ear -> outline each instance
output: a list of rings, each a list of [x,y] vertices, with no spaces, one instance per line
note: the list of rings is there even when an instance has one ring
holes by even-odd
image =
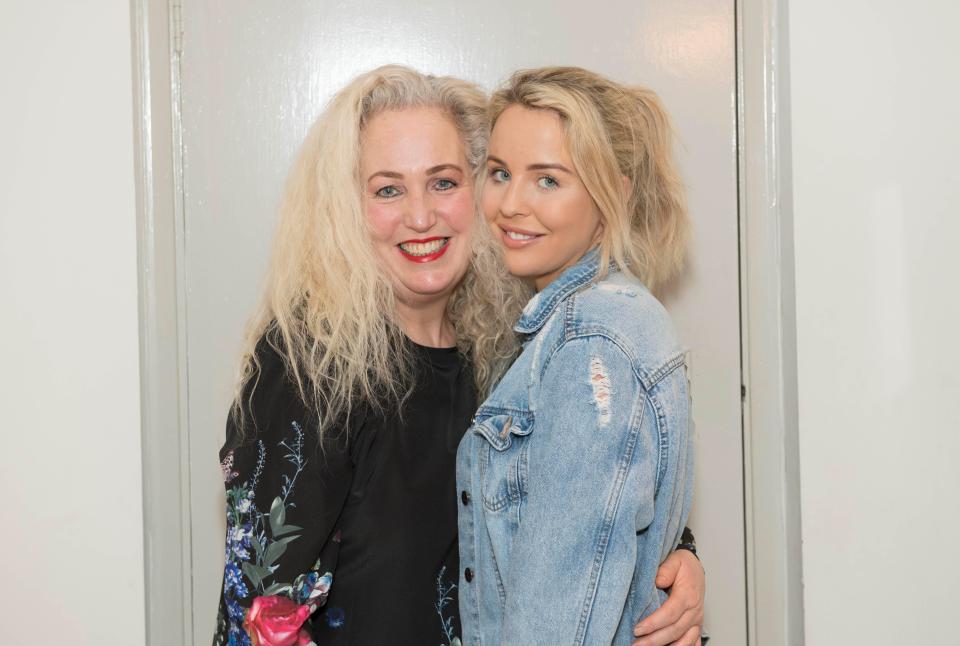
[[[621,176],[622,181],[623,195],[628,200],[632,190],[632,186],[630,180],[626,175]]]

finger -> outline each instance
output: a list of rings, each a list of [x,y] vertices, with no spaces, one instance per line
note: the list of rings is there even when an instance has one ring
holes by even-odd
[[[661,628],[643,636],[634,642],[635,646],[665,646],[669,644],[673,644],[677,639],[684,635],[693,627],[694,619],[691,610],[683,613],[676,621],[672,622]]]
[[[686,579],[691,580],[697,584],[699,588],[703,588],[705,584],[705,575],[703,566],[699,559],[688,550],[677,550],[670,555],[677,562],[675,580]]]
[[[655,611],[636,625],[634,631],[634,636],[641,636],[651,634],[658,630],[673,624],[681,617],[687,608],[686,604],[675,596],[668,596],[666,601]]]
[[[704,607],[702,603],[698,603],[692,610],[693,614],[693,621],[698,627],[702,628],[704,617]]]
[[[695,625],[688,630],[682,637],[675,642],[672,646],[700,646],[701,626]]]
[[[655,580],[656,587],[663,589],[670,587],[674,582],[682,564],[681,556],[676,551],[671,553],[658,570]]]

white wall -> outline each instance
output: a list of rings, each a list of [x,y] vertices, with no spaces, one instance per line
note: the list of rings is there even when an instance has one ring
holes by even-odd
[[[838,3],[825,0],[797,0],[789,4],[792,146],[795,224],[805,629],[809,645],[958,643],[957,607],[960,602],[960,363],[960,88],[958,82],[960,5],[949,0],[860,0]]]
[[[960,4],[931,0],[919,2],[798,0],[789,4],[792,147],[796,250],[806,642],[813,646],[849,643],[949,643],[954,637],[960,563],[955,553],[960,540],[960,309],[956,295],[960,278],[960,128],[956,124],[960,94],[955,78],[960,44],[951,31],[960,21]],[[136,275],[129,11],[128,3],[31,1],[0,7],[0,88],[0,423],[0,479],[6,524],[0,536],[6,584],[0,592],[3,643],[135,644],[144,642]]]
[[[144,643],[143,582],[136,249],[129,5],[126,1],[4,2],[0,12],[0,191],[0,489],[3,493],[3,527],[0,538],[4,583],[0,589],[0,640],[5,644],[135,645]]]

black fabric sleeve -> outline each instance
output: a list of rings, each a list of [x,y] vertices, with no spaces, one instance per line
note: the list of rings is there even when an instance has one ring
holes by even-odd
[[[215,644],[250,644],[244,625],[247,611],[256,597],[280,595],[313,610],[323,604],[335,574],[339,540],[337,523],[350,490],[354,468],[347,442],[348,431],[345,427],[328,429],[321,445],[315,415],[301,398],[282,356],[264,340],[258,346],[259,371],[241,397],[244,414],[228,416],[226,441],[220,453],[226,491],[225,569]]]

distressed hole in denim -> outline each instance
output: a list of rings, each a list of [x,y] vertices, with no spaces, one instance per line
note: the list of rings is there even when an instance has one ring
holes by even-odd
[[[591,360],[590,369],[590,380],[593,391],[593,399],[598,411],[600,427],[606,425],[610,420],[611,413],[610,404],[612,392],[610,380],[606,369],[602,361],[599,357],[595,357]]]
[[[636,290],[628,287],[620,287],[614,284],[604,283],[600,283],[596,285],[600,290],[630,297],[636,297],[637,294]]]

